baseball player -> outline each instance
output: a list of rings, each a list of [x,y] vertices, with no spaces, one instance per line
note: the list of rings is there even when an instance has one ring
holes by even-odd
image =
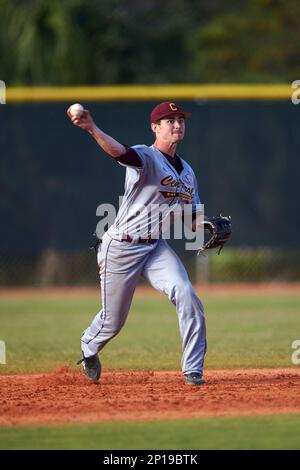
[[[98,354],[103,348],[121,329],[126,321],[135,289],[140,277],[145,277],[155,289],[167,295],[176,308],[182,342],[182,370],[187,384],[200,385],[206,383],[202,375],[204,358],[206,351],[206,333],[204,309],[192,286],[182,262],[160,234],[160,221],[154,220],[149,233],[149,215],[145,215],[144,207],[163,207],[163,218],[169,215],[170,209],[175,206],[182,209],[186,203],[200,204],[195,175],[190,165],[176,154],[177,146],[184,138],[186,118],[191,115],[175,103],[164,102],[157,105],[151,112],[150,121],[155,140],[153,146],[137,145],[129,148],[120,143],[97,127],[88,110],[84,110],[80,116],[72,116],[69,108],[67,112],[73,123],[91,134],[103,150],[120,164],[126,167],[125,193],[116,218],[103,237],[98,249],[97,259],[100,270],[102,301],[102,308],[81,338],[82,360],[84,371],[89,380],[95,383],[99,381],[101,370]]]

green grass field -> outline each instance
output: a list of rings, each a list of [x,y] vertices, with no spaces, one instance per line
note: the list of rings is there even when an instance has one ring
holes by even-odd
[[[90,425],[29,426],[0,427],[0,449],[255,449],[300,449],[299,429],[300,415],[266,417],[175,420],[166,420],[141,423],[102,423]],[[206,310],[208,345],[205,368],[293,367],[291,361],[291,343],[296,339],[300,339],[300,294],[284,294],[234,297],[209,294],[202,298]],[[5,341],[7,350],[7,365],[0,365],[0,374],[51,371],[65,363],[75,368],[75,362],[80,356],[80,336],[99,309],[98,298],[45,298],[21,299],[0,299],[0,340]],[[164,296],[152,297],[135,297],[125,328],[105,349],[101,355],[103,366],[107,369],[121,368],[140,369],[180,369],[181,348],[175,309]]]
[[[291,343],[300,336],[300,294],[286,295],[280,295],[249,297],[207,296],[202,299],[206,308],[208,348],[206,359],[206,368],[264,367],[291,366]],[[52,370],[62,364],[68,364],[72,367],[81,354],[80,349],[80,338],[83,331],[89,324],[99,309],[99,299],[55,299],[46,297],[33,299],[0,299],[0,339],[5,341],[7,350],[7,365],[0,365],[0,373],[38,372]],[[181,346],[175,309],[164,296],[143,298],[135,298],[127,322],[119,335],[107,345],[101,355],[104,367],[109,368],[153,369],[180,369]]]
[[[55,449],[62,450],[81,449],[86,450],[109,449],[125,449],[129,450],[144,449],[203,449],[212,450],[216,449],[225,450],[234,449],[238,450],[249,449],[300,449],[299,433],[300,415],[269,417],[256,417],[180,420],[167,420],[129,423],[119,422],[84,425],[38,426],[24,426],[5,428],[0,426],[0,449]]]

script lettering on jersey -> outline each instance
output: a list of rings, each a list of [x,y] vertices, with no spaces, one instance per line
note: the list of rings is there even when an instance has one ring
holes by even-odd
[[[174,178],[170,175],[168,176],[163,178],[160,183],[165,186],[168,185],[172,187],[180,188],[181,186],[181,185],[178,181],[174,180]]]
[[[173,197],[180,197],[184,199],[193,200],[194,188],[192,187],[187,186],[183,183],[174,179],[171,175],[169,175],[165,177],[159,182],[164,186],[168,186],[172,188],[179,189],[180,187],[181,191],[180,192],[164,191],[160,191],[162,195],[166,198]]]

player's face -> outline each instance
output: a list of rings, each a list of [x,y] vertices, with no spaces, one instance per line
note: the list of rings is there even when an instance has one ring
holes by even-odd
[[[180,115],[171,116],[163,119],[161,119],[159,123],[154,124],[153,130],[156,135],[156,139],[166,142],[173,143],[177,143],[181,141],[184,137],[185,131],[185,119]]]

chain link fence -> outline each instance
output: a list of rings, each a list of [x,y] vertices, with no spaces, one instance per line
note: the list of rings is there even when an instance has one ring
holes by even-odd
[[[224,248],[220,256],[212,252],[198,256],[185,256],[180,254],[192,281],[199,284],[216,283],[279,282],[291,282],[300,280],[300,251],[280,250],[272,250],[268,248]],[[61,252],[54,250],[48,249],[38,256],[24,257],[1,256],[0,275],[0,287],[19,286],[28,286],[32,287],[98,285],[99,281],[96,258],[93,252],[86,251],[73,253]]]
[[[205,256],[197,257],[195,252],[187,252],[175,243],[174,247],[185,264],[193,282],[247,282],[300,280],[300,259],[299,240],[300,219],[297,190],[300,171],[299,115],[297,107],[286,101],[224,102],[186,101],[183,105],[192,112],[192,118],[188,121],[186,136],[179,149],[179,154],[191,164],[197,176],[200,196],[207,215],[231,215],[233,223],[233,238],[220,255],[210,252]],[[29,103],[25,104],[8,104],[0,107],[0,184],[1,188],[0,209],[0,286],[94,285],[98,283],[98,270],[94,252],[88,249],[97,223],[96,208],[100,203],[112,203],[117,209],[119,195],[123,195],[125,170],[104,154],[90,136],[73,126],[66,116],[67,103]],[[104,130],[125,144],[152,143],[152,135],[148,123],[150,111],[157,102],[114,102],[90,103],[86,105]],[[124,127],[129,115],[132,125]]]

